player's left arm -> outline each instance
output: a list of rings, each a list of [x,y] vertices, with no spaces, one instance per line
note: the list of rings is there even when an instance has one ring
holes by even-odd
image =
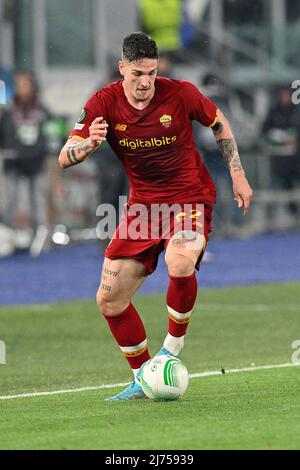
[[[238,207],[243,207],[244,211],[244,214],[247,214],[251,201],[253,193],[251,188],[247,180],[240,158],[236,141],[228,121],[220,109],[217,109],[216,119],[213,125],[211,126],[218,146],[228,165],[233,183],[233,191],[235,200],[237,201]]]

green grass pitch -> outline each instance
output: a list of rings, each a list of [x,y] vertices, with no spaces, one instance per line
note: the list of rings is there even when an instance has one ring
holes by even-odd
[[[0,400],[0,449],[170,449],[300,449],[300,366],[196,378],[192,378],[186,395],[178,402],[158,403],[147,400],[124,402],[105,402],[104,398],[119,392],[119,388],[84,391],[57,395]],[[7,350],[6,365],[0,365],[0,397],[25,393],[44,392],[126,382],[131,381],[131,373],[93,301],[48,304],[0,308],[0,339],[5,341]],[[205,371],[290,363],[293,352],[292,343],[300,338],[300,284],[295,283],[200,291],[187,336],[183,359],[191,374]],[[164,296],[160,295],[136,296],[134,303],[140,312],[147,330],[150,352],[154,353],[160,348],[167,329],[167,319]]]

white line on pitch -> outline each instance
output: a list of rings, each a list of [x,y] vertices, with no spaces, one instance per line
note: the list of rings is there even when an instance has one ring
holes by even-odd
[[[285,368],[290,367],[299,366],[300,364],[294,363],[286,363],[282,364],[267,365],[259,366],[255,366],[246,368],[234,369],[223,370],[215,371],[210,371],[202,373],[194,373],[189,375],[190,378],[195,378],[202,377],[213,376],[232,373],[246,372],[260,370],[272,369],[281,368]]]
[[[272,312],[275,310],[289,311],[291,312],[295,311],[299,312],[300,308],[300,304],[291,303],[287,304],[230,304],[210,303],[206,303],[200,304],[200,303],[195,306],[201,310],[205,310],[221,312],[264,312],[268,311]]]
[[[108,384],[104,384],[99,386],[81,387],[83,388],[61,390],[41,392],[36,392],[14,395],[0,396],[0,400],[7,400],[21,398],[27,398],[45,396],[57,395],[71,393],[76,393],[80,392],[97,390],[115,388],[125,386],[129,384],[127,381],[126,383]],[[283,364],[279,364],[259,366],[245,368],[235,369],[229,369],[225,371],[218,370],[214,371],[210,371],[199,373],[194,373],[189,375],[190,379],[204,377],[221,375],[225,372],[226,374],[252,371],[268,369],[284,368],[291,367],[300,366],[300,364],[290,363],[285,363]]]

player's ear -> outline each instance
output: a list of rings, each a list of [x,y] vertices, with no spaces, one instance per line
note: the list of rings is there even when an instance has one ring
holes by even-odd
[[[119,60],[118,64],[120,73],[123,77],[124,75],[125,65],[123,60]]]

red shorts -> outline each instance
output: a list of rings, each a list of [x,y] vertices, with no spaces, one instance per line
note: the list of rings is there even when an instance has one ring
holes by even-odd
[[[184,230],[201,233],[207,241],[212,228],[212,205],[197,203],[191,204],[177,204],[172,206],[162,205],[173,208],[163,219],[164,210],[160,212],[152,211],[152,206],[145,211],[146,206],[142,206],[142,214],[139,210],[139,205],[126,206],[119,225],[112,239],[105,252],[105,256],[110,259],[130,258],[142,263],[149,274],[153,273],[157,266],[159,255],[167,247],[171,237],[178,232]],[[198,269],[205,250],[203,250],[197,261],[196,269]],[[135,206],[133,212],[131,209]]]

